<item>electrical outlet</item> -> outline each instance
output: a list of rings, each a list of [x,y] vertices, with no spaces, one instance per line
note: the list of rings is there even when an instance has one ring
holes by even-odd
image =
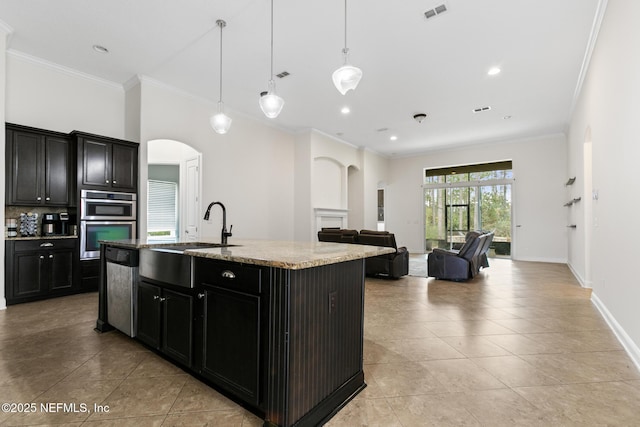
[[[329,314],[333,313],[336,309],[336,307],[337,291],[333,291],[328,294],[328,304]]]

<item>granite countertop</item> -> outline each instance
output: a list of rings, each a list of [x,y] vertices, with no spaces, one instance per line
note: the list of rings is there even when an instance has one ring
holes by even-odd
[[[396,252],[393,248],[353,244],[318,242],[304,242],[261,240],[241,240],[233,239],[227,247],[204,247],[185,250],[183,254],[193,256],[294,270],[321,266]],[[196,242],[190,241],[149,241],[142,239],[135,239],[131,240],[100,241],[100,243],[112,246],[135,249],[154,248],[160,248],[164,246],[183,246],[206,243],[219,244],[219,240],[207,239],[200,239]]]

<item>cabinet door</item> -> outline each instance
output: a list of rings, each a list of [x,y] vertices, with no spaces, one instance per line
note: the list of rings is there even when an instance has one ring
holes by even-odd
[[[137,147],[118,144],[113,144],[112,149],[112,187],[123,190],[135,191],[137,186]]]
[[[45,269],[44,266],[46,262],[46,252],[26,252],[20,253],[16,252],[14,256],[14,261],[13,266],[14,276],[12,285],[13,289],[13,298],[29,297],[41,295],[47,292]]]
[[[242,399],[255,405],[259,404],[260,344],[260,297],[216,287],[207,286],[205,291],[204,304],[203,357],[202,374],[209,379],[218,384]]]
[[[8,137],[7,144],[10,144],[10,152],[7,153],[7,160],[10,164],[11,174],[8,181],[9,187],[8,191],[11,204],[32,206],[43,204],[43,197],[41,185],[43,181],[43,172],[42,162],[43,150],[42,146],[43,136],[32,133],[17,131],[8,132]]]
[[[111,143],[104,142],[88,139],[84,139],[82,143],[83,161],[82,184],[86,185],[109,188],[111,178],[109,173],[110,167]]]
[[[193,303],[193,299],[191,296],[165,289],[161,298],[163,310],[162,335],[162,351],[169,356],[179,362],[189,367],[191,366],[192,356]]]
[[[46,137],[45,142],[45,190],[44,194],[45,198],[45,204],[50,205],[58,205],[65,206],[70,204],[70,172],[71,168],[70,161],[70,141],[62,138]]]
[[[52,291],[64,289],[69,289],[73,287],[73,277],[74,255],[75,251],[71,250],[66,250],[62,251],[49,252],[47,256],[49,275],[49,289]]]
[[[137,338],[156,349],[160,349],[161,304],[160,303],[161,291],[159,287],[141,281],[138,286],[137,301]]]

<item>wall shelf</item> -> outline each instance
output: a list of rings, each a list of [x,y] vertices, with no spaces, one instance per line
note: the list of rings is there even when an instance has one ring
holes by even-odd
[[[567,207],[570,206],[571,206],[576,203],[580,201],[581,201],[581,197],[577,197],[568,202],[563,205]]]
[[[575,182],[576,178],[577,177],[571,177],[573,178],[569,178],[569,179],[565,184],[565,186],[569,186],[573,184]]]

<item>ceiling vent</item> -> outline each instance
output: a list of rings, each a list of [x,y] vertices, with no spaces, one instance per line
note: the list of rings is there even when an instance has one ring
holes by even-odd
[[[275,75],[279,78],[283,78],[290,75],[290,73],[286,71],[284,71],[278,74]]]
[[[484,112],[491,110],[491,108],[490,106],[487,106],[483,107],[476,108],[472,111],[475,113],[479,113]]]
[[[428,19],[432,18],[443,13],[447,11],[448,9],[447,5],[443,3],[443,4],[439,5],[432,9],[430,9],[424,12],[425,17]]]

